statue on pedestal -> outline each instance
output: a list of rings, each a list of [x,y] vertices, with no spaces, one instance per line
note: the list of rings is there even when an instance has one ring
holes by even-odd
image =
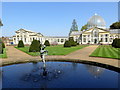
[[[41,57],[44,64],[45,64],[45,55],[49,54],[48,53],[48,51],[44,49],[47,47],[44,45],[42,45],[41,48],[40,53],[40,57]]]

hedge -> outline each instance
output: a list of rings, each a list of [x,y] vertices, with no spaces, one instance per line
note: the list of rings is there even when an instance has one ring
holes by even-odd
[[[41,47],[40,41],[36,40],[33,40],[30,46],[29,51],[30,52],[39,52]]]
[[[50,46],[50,44],[48,40],[46,40],[44,44],[44,45],[49,46]]]
[[[119,48],[120,48],[120,39],[116,39],[118,38],[114,39],[112,43],[112,47]]]
[[[64,46],[65,47],[71,47],[71,45],[70,41],[65,41]]]
[[[24,47],[24,44],[22,40],[20,40],[18,44],[18,47]]]

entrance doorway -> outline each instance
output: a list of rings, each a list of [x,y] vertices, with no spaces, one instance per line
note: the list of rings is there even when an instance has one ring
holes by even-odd
[[[94,42],[94,44],[97,44],[97,39],[95,39]]]

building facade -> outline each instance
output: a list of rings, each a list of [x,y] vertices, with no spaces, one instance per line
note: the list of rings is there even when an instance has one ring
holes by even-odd
[[[45,40],[47,40],[51,43],[49,44],[54,44],[52,45],[57,44],[64,44],[65,41],[68,40],[68,37],[66,37],[60,36],[62,37],[58,36],[53,36],[55,37],[48,36],[44,36],[40,33],[38,33],[28,30],[22,29],[20,29],[15,32],[15,36],[13,36],[13,44],[18,44],[19,41],[22,40],[24,44],[29,45],[30,45],[33,40],[38,40],[42,43],[40,44],[44,44]]]
[[[75,40],[81,44],[101,44],[99,43],[104,44],[111,44],[113,41],[113,39],[118,38],[120,38],[120,29],[110,29],[106,28],[106,23],[104,19],[100,16],[96,14],[90,18],[87,23],[87,29],[86,29],[82,31],[70,31],[69,37],[73,37],[74,39]]]
[[[71,27],[69,35],[64,37],[63,36],[59,37],[61,36],[44,36],[40,33],[38,33],[31,31],[23,29],[20,29],[15,32],[16,33],[14,37],[13,35],[13,44],[18,44],[19,40],[22,40],[24,44],[26,44],[30,45],[31,43],[34,39],[39,40],[43,45],[46,39],[47,40],[51,43],[49,44],[64,44],[66,40],[68,40],[69,37],[73,37],[74,41],[76,41],[80,44],[101,44],[99,43],[104,44],[111,44],[115,38],[120,38],[120,29],[110,29],[106,28],[106,23],[104,19],[100,16],[96,14],[90,18],[87,23],[87,29],[83,30],[84,31],[79,31],[78,28],[77,24],[74,18],[74,21],[73,19],[72,27]]]

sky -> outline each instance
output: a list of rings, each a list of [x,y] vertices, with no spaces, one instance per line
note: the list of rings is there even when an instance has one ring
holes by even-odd
[[[101,16],[103,17],[106,22],[107,29],[113,22],[119,21],[118,20],[118,3],[116,2],[2,2],[2,22],[4,25],[2,28],[2,36],[11,36],[15,35],[15,31],[19,30],[21,28],[28,30],[29,30],[42,33],[45,36],[68,36],[72,23],[73,19],[76,19],[78,26],[79,30],[80,30],[82,26],[86,24],[90,17],[94,15],[96,13]]]

